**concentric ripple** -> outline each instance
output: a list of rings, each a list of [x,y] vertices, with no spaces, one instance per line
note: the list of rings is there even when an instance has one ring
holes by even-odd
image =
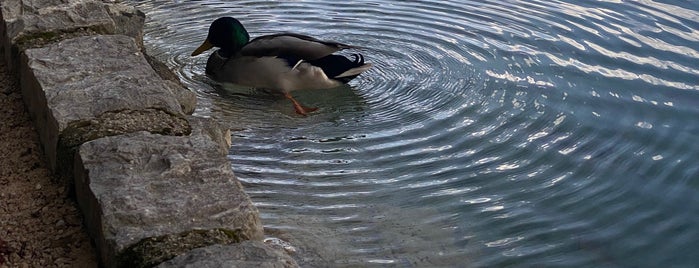
[[[270,240],[288,246],[302,266],[500,267],[504,266],[633,267],[691,267],[699,261],[694,249],[699,248],[699,109],[699,6],[696,2],[614,1],[305,1],[147,1],[132,1],[148,15],[145,43],[149,52],[165,61],[199,97],[198,115],[215,118],[233,129],[234,144],[229,155],[233,168],[259,208]],[[209,22],[222,15],[237,17],[253,36],[279,32],[298,32],[364,47],[359,51],[375,66],[345,87],[321,91],[302,91],[295,94],[302,103],[321,108],[308,117],[296,116],[289,102],[259,90],[224,87],[204,76],[205,57],[188,56],[205,37]]]

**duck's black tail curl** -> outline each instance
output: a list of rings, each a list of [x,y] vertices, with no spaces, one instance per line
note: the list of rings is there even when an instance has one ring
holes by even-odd
[[[341,55],[329,55],[319,59],[307,61],[309,63],[313,65],[321,68],[328,78],[337,80],[343,83],[346,83],[358,76],[359,74],[347,76],[337,77],[351,69],[359,67],[365,65],[364,58],[361,54],[355,53],[352,54],[353,60]]]

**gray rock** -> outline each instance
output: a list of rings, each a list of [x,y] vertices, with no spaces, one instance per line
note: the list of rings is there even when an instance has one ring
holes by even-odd
[[[232,144],[230,129],[226,128],[217,121],[210,118],[203,118],[192,116],[188,116],[188,122],[192,127],[192,131],[189,138],[196,139],[204,139],[213,141],[219,145],[219,150],[222,155],[227,155]],[[199,142],[205,142],[204,140]]]
[[[60,173],[67,173],[57,169],[69,167],[74,148],[83,142],[106,136],[139,131],[145,131],[167,135],[188,135],[191,129],[173,92],[172,83],[168,83],[159,77],[147,62],[133,38],[119,35],[99,35],[69,39],[40,48],[27,49],[23,54],[20,76],[21,87],[25,102],[36,125],[50,167]]]
[[[191,91],[186,88],[178,81],[177,82],[169,80],[164,80],[164,86],[168,88],[177,100],[183,112],[187,114],[191,114],[195,111],[197,102],[197,97],[195,93]]]
[[[166,84],[171,90],[178,100],[180,104],[183,111],[188,114],[192,114],[196,108],[197,98],[195,93],[185,88],[185,87],[181,82],[178,76],[171,70],[161,61],[151,56],[144,52],[143,54],[148,62],[156,72],[162,79],[166,80]]]
[[[248,240],[262,240],[263,233],[258,211],[244,192],[241,184],[235,177],[220,143],[220,127],[206,120],[193,123],[194,129],[191,136],[166,136],[142,132],[100,138],[81,145],[75,159],[75,183],[78,202],[84,215],[89,234],[95,241],[103,264],[109,267],[135,267],[152,266],[181,254],[189,250],[214,244],[226,244]]]
[[[159,268],[181,267],[202,268],[221,268],[225,267],[248,268],[280,268],[299,267],[297,263],[288,255],[282,251],[274,249],[258,241],[245,241],[247,242],[225,245],[216,245],[195,249],[157,266]]]
[[[81,36],[100,34],[118,34],[127,35],[135,38],[140,47],[143,37],[143,26],[145,19],[145,14],[132,7],[116,3],[107,3],[103,1],[91,0],[3,0],[0,4],[1,17],[0,24],[0,35],[3,39],[2,43],[5,50],[6,60],[9,66],[16,66],[16,59],[20,52],[26,49],[38,47],[61,40]]]

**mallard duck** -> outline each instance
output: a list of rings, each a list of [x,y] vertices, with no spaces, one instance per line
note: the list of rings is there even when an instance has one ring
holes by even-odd
[[[291,96],[290,91],[305,89],[322,89],[333,88],[348,82],[371,67],[371,63],[365,63],[362,54],[352,54],[353,59],[332,53],[345,49],[356,49],[357,47],[337,42],[321,40],[309,36],[293,33],[284,33],[261,36],[251,40],[248,33],[244,27],[237,19],[230,17],[223,17],[215,20],[210,26],[207,38],[191,55],[195,56],[214,47],[220,48],[211,54],[206,65],[206,73],[216,81],[232,83],[240,85],[278,91],[291,101],[298,114],[305,115],[318,109],[303,106]]]

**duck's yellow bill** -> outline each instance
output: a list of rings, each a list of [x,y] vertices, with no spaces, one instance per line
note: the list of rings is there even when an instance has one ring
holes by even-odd
[[[200,54],[207,50],[211,49],[213,46],[209,41],[207,38],[191,55],[191,56],[195,56]]]

